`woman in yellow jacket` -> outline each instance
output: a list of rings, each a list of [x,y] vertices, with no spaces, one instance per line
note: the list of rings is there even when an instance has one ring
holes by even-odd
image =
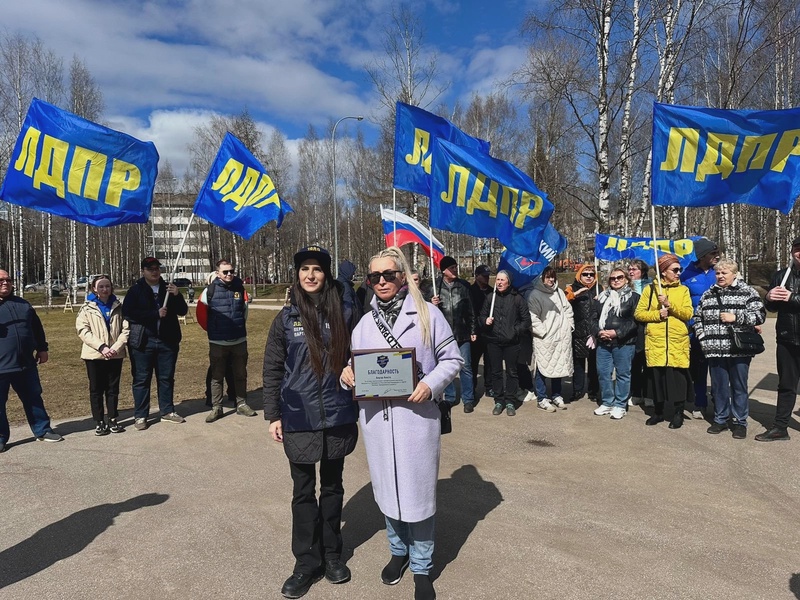
[[[126,345],[129,333],[129,324],[122,316],[122,305],[113,293],[113,286],[109,275],[98,275],[91,283],[91,289],[76,318],[76,327],[78,335],[82,341],[81,357],[85,362],[89,379],[90,399],[93,418],[97,425],[94,435],[101,436],[125,431],[117,422],[118,413],[117,409],[122,363],[126,353]],[[104,395],[107,411],[104,416]]]
[[[681,268],[677,256],[669,253],[659,257],[658,265],[661,276],[661,290],[655,282],[644,288],[633,317],[638,321],[645,324],[645,353],[655,405],[655,414],[646,421],[646,425],[655,425],[663,421],[664,406],[667,400],[672,400],[675,413],[668,428],[679,429],[683,423],[683,408],[693,390],[689,367],[690,344],[688,322],[694,314],[689,289],[680,283]]]

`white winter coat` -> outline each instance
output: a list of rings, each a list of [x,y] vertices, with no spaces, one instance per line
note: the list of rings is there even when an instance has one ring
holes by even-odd
[[[573,372],[572,345],[572,332],[574,328],[574,318],[572,308],[565,295],[557,286],[550,288],[543,283],[541,279],[537,279],[528,300],[528,305],[531,315],[535,364],[543,376],[549,378],[558,378],[571,376]]]

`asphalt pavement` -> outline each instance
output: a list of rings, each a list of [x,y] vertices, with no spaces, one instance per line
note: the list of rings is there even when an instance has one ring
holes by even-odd
[[[705,433],[709,422],[688,419],[683,428],[645,427],[644,409],[635,406],[621,422],[593,415],[594,403],[584,399],[553,415],[526,403],[515,417],[491,416],[492,401],[484,399],[472,414],[454,411],[454,432],[443,438],[438,503],[434,582],[440,599],[536,598],[541,599],[800,599],[800,479],[797,475],[800,429],[794,420],[791,442],[755,443],[752,436],[771,423],[775,405],[774,320],[765,330],[768,351],[755,359],[750,370],[751,422],[747,440]],[[281,446],[269,439],[264,419],[237,416],[229,406],[222,420],[206,425],[204,403],[192,400],[176,407],[188,420],[180,425],[153,421],[146,432],[133,430],[131,411],[122,414],[126,433],[96,438],[90,417],[54,423],[66,441],[54,444],[35,441],[27,427],[13,427],[10,448],[0,456],[0,494],[4,507],[0,528],[0,598],[217,599],[280,598],[280,586],[292,570],[289,467]],[[373,501],[363,445],[346,459],[343,538],[353,581],[340,585],[319,581],[306,597],[310,599],[413,599],[413,579],[408,575],[396,586],[381,585],[379,573],[389,557],[382,518]],[[251,365],[251,405],[259,407],[260,390],[254,389],[260,365]]]

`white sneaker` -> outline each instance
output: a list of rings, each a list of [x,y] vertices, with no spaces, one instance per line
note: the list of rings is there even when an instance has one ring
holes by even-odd
[[[523,400],[523,402],[529,402],[536,399],[536,395],[535,392],[531,391],[526,394],[526,395]]]
[[[552,399],[552,404],[554,405],[558,408],[562,410],[564,410],[567,408],[562,396],[558,395]]]
[[[556,409],[550,402],[547,398],[541,399],[543,400],[538,401],[537,406],[541,409],[547,412],[556,412]]]
[[[642,404],[644,398],[640,397],[630,397],[628,400],[628,406],[636,406]]]
[[[602,405],[600,406],[594,410],[594,414],[598,416],[603,416],[608,415],[612,413],[612,407],[606,405]]]
[[[644,398],[644,403],[645,407],[654,407],[654,403],[653,399],[649,398]]]
[[[703,412],[700,410],[695,410],[691,412],[692,419],[703,420],[704,418]]]
[[[625,409],[621,407],[613,407],[610,412],[610,418],[612,419],[619,420],[625,417],[626,413]]]

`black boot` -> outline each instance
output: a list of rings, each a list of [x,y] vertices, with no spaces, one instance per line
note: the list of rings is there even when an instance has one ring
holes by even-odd
[[[419,574],[414,574],[415,592],[414,600],[436,600],[436,594],[429,575]]]
[[[669,428],[672,429],[678,429],[682,427],[684,420],[683,411],[676,408],[676,411],[670,423]]]

